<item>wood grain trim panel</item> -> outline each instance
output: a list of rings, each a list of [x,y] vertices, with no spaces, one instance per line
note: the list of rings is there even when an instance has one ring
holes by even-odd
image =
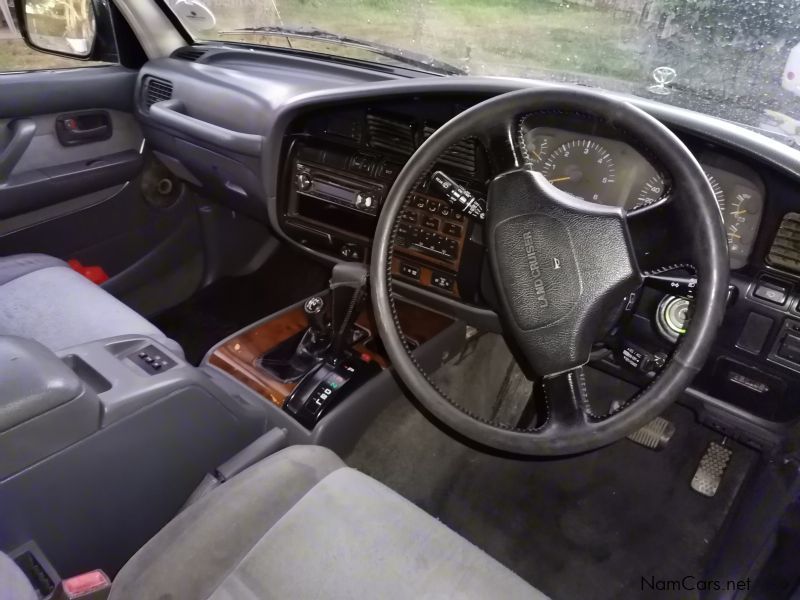
[[[255,391],[268,401],[280,407],[295,388],[297,383],[286,383],[275,378],[258,364],[261,357],[269,350],[308,327],[308,323],[301,305],[270,320],[250,328],[226,342],[214,351],[209,360],[210,364],[233,377]],[[451,318],[412,304],[398,301],[397,305],[402,329],[406,335],[422,345],[454,322]],[[385,369],[390,364],[377,333],[373,311],[368,307],[358,316],[357,323],[369,330],[372,335],[365,343],[356,345],[353,350],[368,356]]]

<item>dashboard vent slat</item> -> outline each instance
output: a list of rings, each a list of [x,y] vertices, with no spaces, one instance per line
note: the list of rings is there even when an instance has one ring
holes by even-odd
[[[476,172],[477,159],[476,158],[476,143],[474,139],[467,138],[449,147],[443,154],[440,159],[441,163],[456,167],[472,174]],[[433,126],[426,125],[423,130],[423,140],[427,140],[436,130]]]
[[[413,123],[394,120],[373,114],[367,114],[367,127],[370,146],[406,155],[411,155],[415,149]]]
[[[173,87],[171,82],[164,79],[148,76],[144,82],[144,91],[143,95],[145,107],[149,109],[155,102],[172,99]]]
[[[774,266],[795,272],[800,273],[800,213],[787,213],[784,217],[774,239],[767,258],[769,263]]]
[[[206,54],[207,50],[187,46],[176,50],[173,52],[172,57],[192,62],[196,61]]]

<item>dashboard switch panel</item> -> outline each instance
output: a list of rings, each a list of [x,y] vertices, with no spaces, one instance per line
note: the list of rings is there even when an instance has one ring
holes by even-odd
[[[778,333],[776,338],[772,345],[769,357],[770,361],[781,365],[794,371],[800,372],[800,321],[790,319],[786,319]]]
[[[453,289],[455,282],[452,276],[443,273],[433,272],[431,278],[431,284],[436,287],[449,291]]]
[[[420,267],[406,263],[401,263],[400,267],[400,271],[402,275],[414,279],[419,280],[420,276]]]
[[[800,366],[800,336],[787,333],[780,341],[777,351],[778,356],[791,362],[796,363]]]
[[[782,283],[777,281],[764,278],[759,281],[753,293],[755,297],[777,305],[783,305],[788,297],[789,291],[788,285]]]
[[[739,336],[736,346],[740,349],[752,354],[757,355],[761,353],[766,342],[773,323],[773,319],[766,316],[751,312],[748,316],[744,326]]]

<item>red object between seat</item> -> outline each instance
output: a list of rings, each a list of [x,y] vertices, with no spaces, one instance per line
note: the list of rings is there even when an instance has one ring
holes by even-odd
[[[101,284],[110,278],[101,266],[84,266],[81,262],[76,259],[71,259],[67,261],[69,266],[74,270],[96,284]]]

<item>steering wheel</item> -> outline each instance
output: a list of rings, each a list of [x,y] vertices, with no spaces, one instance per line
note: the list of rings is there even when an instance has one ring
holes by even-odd
[[[726,239],[719,209],[703,170],[685,145],[663,124],[631,104],[588,90],[521,90],[492,98],[458,115],[435,132],[408,161],[389,192],[377,226],[371,261],[372,297],[379,332],[397,374],[426,409],[452,429],[485,446],[524,455],[563,455],[588,451],[621,439],[656,417],[683,392],[705,361],[725,309],[729,269]],[[411,194],[447,148],[465,138],[490,131],[503,131],[504,144],[514,147],[509,156],[521,157],[516,131],[521,115],[542,111],[561,111],[600,121],[627,134],[667,171],[673,183],[672,193],[665,200],[634,211],[587,202],[551,186],[542,175],[517,158],[489,184],[483,233],[503,332],[524,372],[540,382],[547,413],[535,426],[513,427],[480,417],[445,395],[416,362],[403,336],[394,303],[391,268],[392,252],[399,216]],[[638,395],[603,414],[596,414],[589,402],[582,367],[589,361],[593,343],[607,334],[627,296],[636,291],[646,277],[678,265],[692,265],[699,277],[690,327],[656,377]]]

